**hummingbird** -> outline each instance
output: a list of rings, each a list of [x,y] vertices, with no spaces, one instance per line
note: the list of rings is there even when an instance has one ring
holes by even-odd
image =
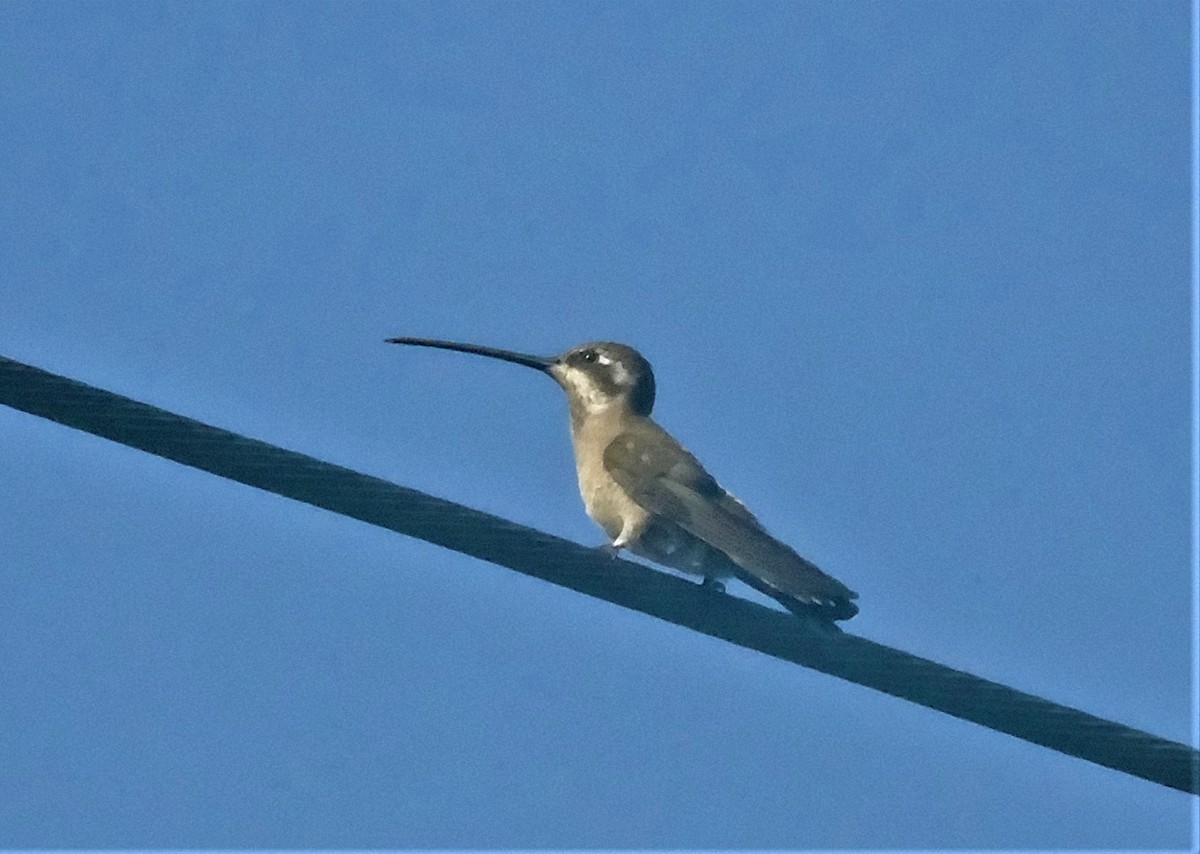
[[[689,451],[650,417],[657,393],[651,364],[631,346],[612,342],[592,342],[575,347],[556,357],[542,357],[477,345],[422,338],[397,337],[386,342],[470,353],[529,367],[549,375],[566,392],[579,488],[588,515],[603,529],[612,542],[606,547],[614,555],[623,549],[667,567],[703,577],[703,584],[724,590],[719,579],[735,577],[776,600],[793,613],[826,621],[851,619],[857,612],[856,593],[772,536],[742,503],[717,483]]]

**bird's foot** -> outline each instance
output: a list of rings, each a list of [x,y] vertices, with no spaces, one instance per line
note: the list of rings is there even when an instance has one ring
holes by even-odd
[[[707,591],[716,594],[724,594],[726,590],[724,583],[706,575],[700,583],[700,586]]]
[[[616,559],[619,555],[623,547],[614,543],[606,543],[597,547],[597,550],[612,559]]]

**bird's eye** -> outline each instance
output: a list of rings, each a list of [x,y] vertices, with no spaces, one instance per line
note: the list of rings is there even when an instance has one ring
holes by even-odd
[[[596,362],[597,358],[597,354],[594,350],[589,350],[582,353],[582,357],[583,361],[588,363],[592,363]]]

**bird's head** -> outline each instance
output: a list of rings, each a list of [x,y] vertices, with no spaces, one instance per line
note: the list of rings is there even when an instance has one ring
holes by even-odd
[[[621,402],[637,415],[650,415],[655,399],[655,381],[652,369],[647,360],[630,346],[612,342],[594,342],[575,347],[553,360],[546,370],[566,392],[573,408],[578,407],[588,414],[599,413]]]

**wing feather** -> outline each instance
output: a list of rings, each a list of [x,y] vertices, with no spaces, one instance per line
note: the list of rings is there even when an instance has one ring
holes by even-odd
[[[858,595],[768,534],[757,519],[715,481],[691,455],[655,424],[654,429],[629,430],[617,436],[604,451],[605,468],[633,500],[656,515],[665,518],[728,557],[745,574],[742,579],[791,608],[795,604],[818,609],[837,619],[846,619],[858,612],[851,600]]]

